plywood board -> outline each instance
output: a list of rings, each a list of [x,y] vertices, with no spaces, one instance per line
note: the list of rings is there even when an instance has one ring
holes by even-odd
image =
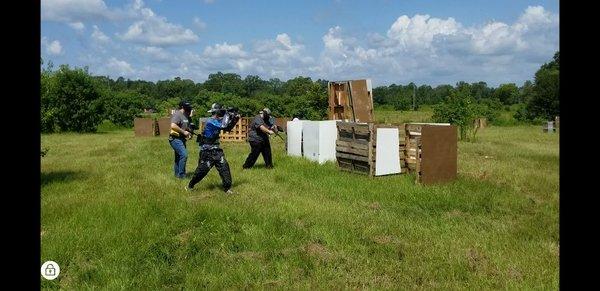
[[[134,128],[135,136],[139,137],[144,136],[153,136],[155,135],[154,128],[155,123],[154,119],[150,118],[135,118],[134,121]]]
[[[170,118],[166,117],[164,118],[160,118],[157,120],[157,124],[159,131],[159,135],[162,136],[169,136],[170,132],[171,124]]]
[[[367,80],[354,80],[350,82],[352,105],[356,122],[373,122],[373,102],[371,93],[368,88]]]
[[[392,174],[396,174],[401,172],[399,150],[399,132],[398,128],[378,128],[376,135],[377,142],[376,153],[375,176],[378,176]]]
[[[287,147],[288,155],[293,156],[302,156],[302,136],[303,130],[302,126],[304,122],[299,120],[297,121],[287,121]]]
[[[421,175],[420,182],[423,184],[430,184],[446,182],[456,179],[457,175],[457,130],[456,126],[441,126],[423,125],[421,133],[421,142],[422,146],[421,151],[421,160],[420,167]]]
[[[275,118],[275,124],[280,127],[283,128],[284,132],[288,130],[286,130],[288,120],[289,121],[292,120],[291,118],[287,117],[279,117]]]

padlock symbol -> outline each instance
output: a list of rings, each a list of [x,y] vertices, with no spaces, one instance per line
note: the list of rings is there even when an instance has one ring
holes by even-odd
[[[55,274],[56,270],[52,264],[48,264],[45,270],[45,275],[48,276],[55,276]]]

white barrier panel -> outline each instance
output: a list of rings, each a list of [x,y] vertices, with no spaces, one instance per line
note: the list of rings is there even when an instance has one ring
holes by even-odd
[[[288,155],[293,156],[302,156],[302,131],[303,133],[302,127],[303,121],[297,120],[299,121],[287,121],[287,133],[286,131],[287,138],[287,147]]]
[[[328,120],[326,121],[304,121],[302,127],[303,149],[303,154],[307,159],[315,161],[322,164],[328,161],[336,161],[336,151],[337,129],[335,120]]]
[[[378,128],[376,138],[377,142],[376,153],[375,176],[393,174],[401,173],[399,150],[399,132],[398,128]]]

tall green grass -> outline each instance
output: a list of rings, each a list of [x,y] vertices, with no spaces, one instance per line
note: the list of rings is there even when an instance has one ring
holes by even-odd
[[[242,170],[241,166],[250,149],[247,143],[227,143],[222,145],[231,166],[236,196],[225,196],[220,189],[220,179],[215,169],[190,194],[182,189],[187,182],[175,179],[172,172],[173,151],[164,137],[135,138],[131,129],[89,134],[55,134],[42,136],[42,144],[51,149],[42,160],[41,176],[42,222],[42,261],[55,260],[61,267],[61,275],[54,281],[42,281],[42,288],[93,289],[301,288],[488,289],[558,289],[559,230],[558,134],[544,134],[538,126],[487,127],[478,134],[478,142],[459,144],[459,179],[452,183],[433,186],[415,185],[414,176],[407,174],[372,178],[340,171],[333,163],[318,165],[302,158],[287,157],[280,139],[273,139],[275,169],[265,169],[261,158],[254,169]],[[198,146],[189,141],[188,172],[193,171],[198,160]]]

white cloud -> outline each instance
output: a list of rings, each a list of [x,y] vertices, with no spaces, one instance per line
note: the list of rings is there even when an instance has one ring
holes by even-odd
[[[198,36],[194,32],[179,25],[168,22],[165,17],[158,16],[150,9],[144,7],[144,3],[140,0],[136,0],[132,6],[132,10],[142,18],[130,25],[126,32],[118,35],[122,40],[152,46],[170,46],[191,44],[198,42]]]
[[[157,61],[164,62],[168,61],[173,60],[173,56],[168,52],[164,49],[160,47],[156,47],[151,46],[147,47],[143,47],[138,49],[139,51],[142,55],[150,57],[152,60]]]
[[[233,58],[241,58],[247,56],[247,53],[243,49],[242,44],[237,44],[229,45],[226,41],[222,44],[217,44],[213,46],[207,46],[204,51],[204,56],[216,58],[230,57]]]
[[[539,6],[527,8],[515,23],[509,24],[494,21],[480,26],[465,27],[453,18],[442,19],[418,14],[412,17],[403,14],[391,25],[384,37],[376,33],[361,40],[345,35],[339,26],[330,28],[322,38],[323,48],[318,64],[309,69],[319,76],[329,79],[371,77],[382,82],[407,82],[419,80],[432,84],[448,82],[453,83],[460,80],[473,81],[486,80],[492,84],[500,79],[499,75],[520,79],[512,82],[519,82],[532,77],[535,69],[544,60],[549,60],[558,48],[558,15],[552,13]]]
[[[200,19],[201,18],[195,17],[193,19],[193,24],[195,28],[199,31],[206,29],[207,25],[207,24]]]
[[[90,20],[110,19],[114,16],[114,12],[107,7],[103,0],[41,0],[41,19],[44,21],[53,21],[71,23],[84,22]]]
[[[397,40],[403,48],[430,48],[434,37],[455,34],[460,28],[460,26],[452,17],[445,20],[437,18],[432,18],[428,15],[420,15],[418,14],[411,18],[405,15],[400,16],[392,25],[388,31],[387,36],[392,39]]]
[[[60,55],[63,54],[63,49],[61,44],[60,41],[56,40],[49,42],[46,37],[43,37],[41,41],[42,47],[44,47],[47,54],[54,56]]]
[[[71,22],[73,23],[69,23],[69,26],[77,31],[83,31],[85,29],[85,25],[81,22]]]
[[[330,28],[327,33],[327,34],[322,37],[322,40],[326,51],[342,53],[345,49],[344,47],[343,40],[340,35],[341,33],[341,29],[339,26],[335,26],[337,27]]]
[[[94,25],[93,27],[93,31],[91,35],[91,38],[95,41],[99,43],[108,43],[112,40],[110,38],[99,29],[97,25]]]
[[[128,62],[111,57],[108,61],[106,65],[106,69],[110,72],[112,72],[118,75],[119,76],[128,76],[134,73],[134,69],[132,67]]]
[[[375,85],[380,84],[417,82],[434,85],[447,83],[485,81],[494,86],[501,82],[520,82],[532,78],[535,71],[544,62],[549,60],[558,48],[558,15],[537,6],[528,7],[513,23],[493,21],[476,25],[465,26],[453,18],[438,18],[425,14],[401,15],[391,22],[387,30],[359,35],[335,25],[322,33],[320,50],[311,53],[295,36],[285,32],[280,32],[267,39],[255,40],[247,44],[225,42],[209,44],[200,49],[189,47],[182,51],[172,46],[197,42],[198,38],[194,33],[157,15],[140,0],[135,0],[127,7],[128,15],[135,20],[119,37],[112,40],[94,25],[91,38],[98,44],[111,43],[106,49],[112,50],[112,54],[97,54],[101,60],[94,66],[112,76],[127,75],[154,80],[176,76],[202,81],[211,73],[219,71],[237,73],[241,75],[256,74],[266,79],[276,77],[284,80],[301,75],[332,80],[363,78],[372,78]],[[115,50],[120,40],[143,44],[126,50]],[[199,17],[193,17],[192,22],[194,31],[204,29],[206,24]],[[50,42],[46,42],[44,49],[48,51]]]

